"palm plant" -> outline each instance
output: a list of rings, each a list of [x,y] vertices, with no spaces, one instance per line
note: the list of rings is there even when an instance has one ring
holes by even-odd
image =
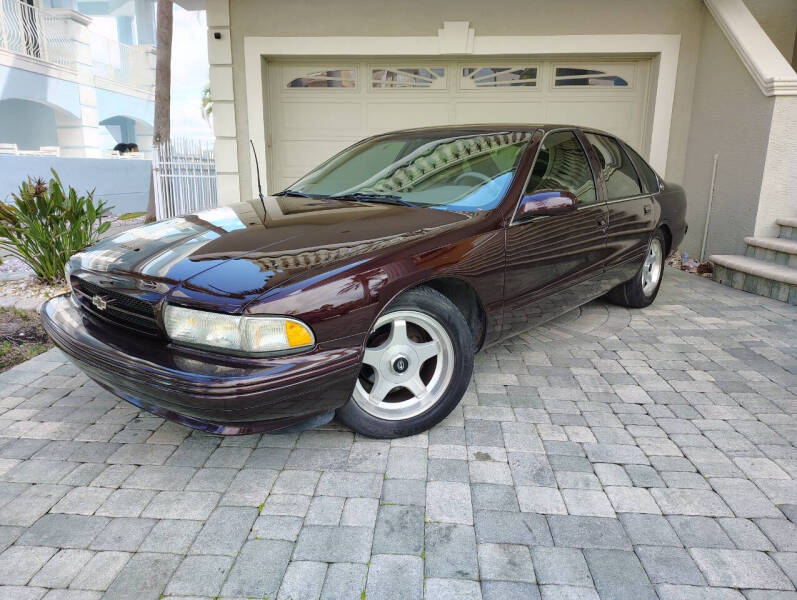
[[[209,122],[211,116],[213,111],[213,105],[214,103],[211,94],[210,85],[208,84],[202,91],[201,103],[201,107],[202,115],[205,120]]]
[[[92,191],[83,196],[77,194],[74,188],[65,189],[57,173],[52,169],[53,176],[48,183],[41,179],[29,179],[21,184],[18,193],[12,195],[14,201],[11,205],[0,202],[0,248],[28,264],[39,278],[48,283],[54,283],[63,279],[65,266],[70,256],[97,241],[110,228],[110,221],[102,221],[109,213],[110,207],[100,200],[95,202]]]

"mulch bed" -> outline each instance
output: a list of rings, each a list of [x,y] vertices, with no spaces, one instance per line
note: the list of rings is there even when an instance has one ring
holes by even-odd
[[[53,346],[41,325],[39,315],[35,312],[9,308],[0,308],[0,373],[41,353]]]

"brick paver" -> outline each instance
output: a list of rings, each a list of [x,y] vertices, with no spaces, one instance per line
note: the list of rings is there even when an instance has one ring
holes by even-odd
[[[597,301],[478,355],[473,381],[461,405],[439,427],[415,437],[387,442],[361,438],[337,424],[298,434],[218,438],[185,429],[142,412],[95,386],[54,350],[0,375],[0,598],[256,598],[308,600],[580,598],[592,600],[797,598],[797,308],[720,286],[706,280],[669,270],[655,306],[634,312]]]

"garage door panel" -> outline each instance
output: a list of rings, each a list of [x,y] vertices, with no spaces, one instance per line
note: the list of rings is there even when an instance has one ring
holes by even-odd
[[[543,122],[545,113],[545,105],[540,101],[503,102],[489,101],[482,102],[456,102],[455,107],[455,123],[496,123],[517,122],[524,123]]]
[[[557,123],[596,127],[619,136],[637,148],[646,148],[647,101],[651,94],[650,59],[618,59],[607,56],[592,60],[574,59],[543,60],[532,57],[509,59],[443,59],[437,57],[397,63],[377,59],[325,58],[324,62],[295,59],[269,63],[268,118],[272,147],[268,172],[270,187],[282,189],[340,150],[369,135],[398,129],[451,124],[514,122],[523,123]]]
[[[432,102],[414,101],[409,97],[401,102],[387,102],[369,103],[366,108],[367,114],[366,121],[369,132],[383,132],[398,129],[446,124],[450,123],[450,106],[448,101],[438,102]]]
[[[548,102],[546,120],[550,122],[571,124],[581,126],[599,128],[623,137],[629,142],[633,141],[626,136],[632,133],[634,138],[639,137],[634,131],[638,128],[639,118],[639,110],[633,101],[618,101],[614,100],[594,101],[566,101]]]
[[[336,137],[343,133],[361,129],[362,109],[361,102],[338,102],[328,101],[320,102],[302,102],[281,102],[281,108],[282,124],[283,130],[306,131],[312,131],[320,137]]]
[[[314,166],[352,144],[356,140],[350,139],[332,141],[320,140],[284,140],[281,145],[280,160],[281,166],[286,169],[293,169],[297,168],[304,169],[309,165]]]
[[[300,178],[299,177],[281,176],[276,178],[276,181],[274,187],[274,192],[283,190],[289,187],[296,181]]]

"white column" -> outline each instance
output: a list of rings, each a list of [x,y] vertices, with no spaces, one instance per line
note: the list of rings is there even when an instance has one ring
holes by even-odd
[[[778,237],[778,227],[775,221],[779,218],[794,218],[797,214],[795,203],[797,196],[797,146],[794,142],[797,131],[797,96],[780,95],[773,98],[773,107],[766,154],[763,170],[755,223],[754,235],[762,237]]]
[[[83,157],[85,151],[82,122],[68,114],[59,111],[55,111],[55,117],[57,141],[60,151],[60,156],[73,157]]]
[[[230,31],[229,0],[207,0],[208,49],[210,86],[213,103],[213,118],[217,175],[218,198],[221,205],[235,203],[241,201],[234,101]],[[214,34],[220,35],[218,40]]]
[[[144,153],[148,156],[151,155],[153,135],[153,130],[151,126],[136,121],[135,130],[135,138],[140,152]]]
[[[154,8],[154,0],[135,0],[135,23],[138,45],[154,45],[155,41],[154,29],[155,25]]]
[[[53,12],[66,22],[66,33],[74,48],[75,66],[77,73],[77,82],[79,87],[80,123],[70,123],[68,119],[56,119],[58,141],[61,148],[61,156],[92,157],[101,157],[96,95],[92,70],[92,59],[88,26],[91,21],[90,17],[70,9],[61,9]]]

